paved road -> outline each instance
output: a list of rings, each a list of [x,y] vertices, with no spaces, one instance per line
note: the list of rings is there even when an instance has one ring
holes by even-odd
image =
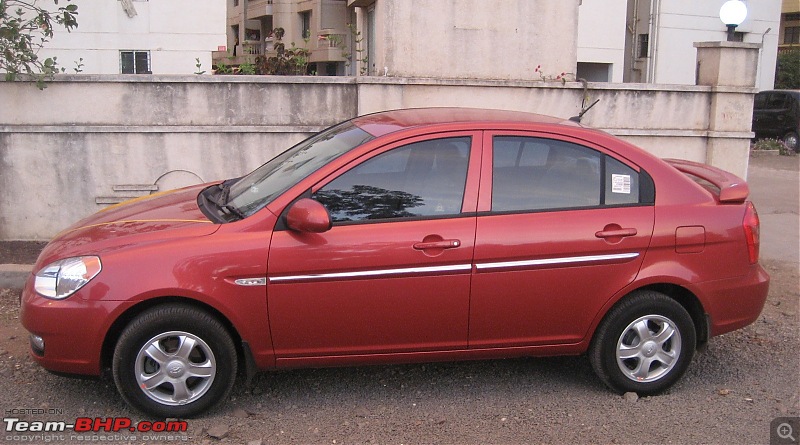
[[[751,188],[751,199],[755,204],[761,220],[761,251],[764,258],[786,261],[796,263],[800,262],[800,174],[797,169],[800,164],[800,156],[787,157],[783,156],[752,157],[748,177],[748,182]]]

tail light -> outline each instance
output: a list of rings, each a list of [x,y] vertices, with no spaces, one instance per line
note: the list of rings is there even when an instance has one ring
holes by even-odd
[[[743,226],[747,244],[749,260],[750,264],[754,264],[758,262],[759,255],[760,235],[760,221],[756,210],[752,202],[747,202],[747,205],[743,222]]]

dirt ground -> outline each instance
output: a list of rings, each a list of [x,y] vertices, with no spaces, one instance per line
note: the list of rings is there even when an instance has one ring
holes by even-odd
[[[259,374],[250,388],[238,384],[226,404],[199,419],[190,419],[185,434],[148,436],[133,433],[103,440],[96,434],[50,438],[52,443],[96,442],[142,444],[198,443],[263,444],[370,444],[673,443],[710,443],[741,444],[770,443],[770,422],[779,417],[800,417],[800,332],[799,328],[800,276],[796,262],[761,259],[772,278],[768,301],[761,316],[752,326],[712,339],[706,351],[697,354],[685,377],[664,395],[641,398],[620,396],[607,390],[593,373],[586,357],[565,357],[415,365],[358,367],[285,371]],[[49,374],[29,359],[27,334],[19,323],[19,290],[0,289],[0,406],[5,418],[14,417],[24,420],[74,421],[78,417],[130,417],[135,421],[147,419],[131,409],[118,397],[112,381],[70,379]],[[0,244],[0,262],[31,263],[42,246]],[[796,168],[782,156],[758,163],[775,169]],[[25,443],[21,433],[2,432],[0,443]]]
[[[705,352],[697,354],[686,376],[672,389],[661,396],[627,399],[608,391],[596,378],[585,356],[475,362],[301,370],[259,374],[251,387],[238,386],[226,404],[202,418],[190,420],[184,439],[161,437],[151,441],[140,434],[135,441],[120,437],[112,443],[199,443],[266,444],[392,444],[651,443],[715,443],[738,444],[769,443],[769,422],[778,417],[800,415],[798,308],[798,269],[788,264],[770,261],[765,264],[773,279],[768,301],[758,322],[744,329],[714,338]],[[146,419],[125,405],[110,381],[79,380],[50,375],[29,359],[27,334],[19,323],[18,290],[0,290],[0,409],[44,409],[50,415],[14,414],[19,419],[73,421],[78,417],[130,417],[136,420]],[[78,443],[74,435],[52,443]]]

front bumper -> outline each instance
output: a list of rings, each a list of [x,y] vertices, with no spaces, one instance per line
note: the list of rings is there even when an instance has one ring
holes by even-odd
[[[110,320],[130,306],[130,302],[116,301],[97,301],[81,298],[82,292],[91,292],[91,287],[104,284],[92,282],[75,294],[63,300],[55,300],[42,297],[33,290],[33,276],[29,276],[22,293],[21,302],[20,319],[23,326],[27,331],[42,338],[44,342],[44,351],[40,352],[37,348],[31,348],[30,354],[32,358],[47,370],[58,373],[99,376],[101,369],[101,354],[103,342],[110,326]]]

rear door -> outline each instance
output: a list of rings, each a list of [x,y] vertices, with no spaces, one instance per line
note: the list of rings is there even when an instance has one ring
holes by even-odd
[[[327,208],[334,222],[331,230],[317,234],[279,230],[274,233],[270,248],[268,300],[270,322],[275,351],[279,361],[294,358],[353,355],[459,349],[466,349],[471,267],[475,229],[475,217],[481,141],[478,132],[459,132],[426,136],[399,142],[377,150],[314,187],[311,197]]]
[[[601,149],[573,141],[530,133],[489,132],[483,141],[488,153],[484,154],[476,231],[475,270],[472,285],[469,344],[471,348],[576,343],[585,336],[592,321],[605,302],[636,277],[652,234],[654,221],[654,191],[649,176],[624,160],[616,159]]]

